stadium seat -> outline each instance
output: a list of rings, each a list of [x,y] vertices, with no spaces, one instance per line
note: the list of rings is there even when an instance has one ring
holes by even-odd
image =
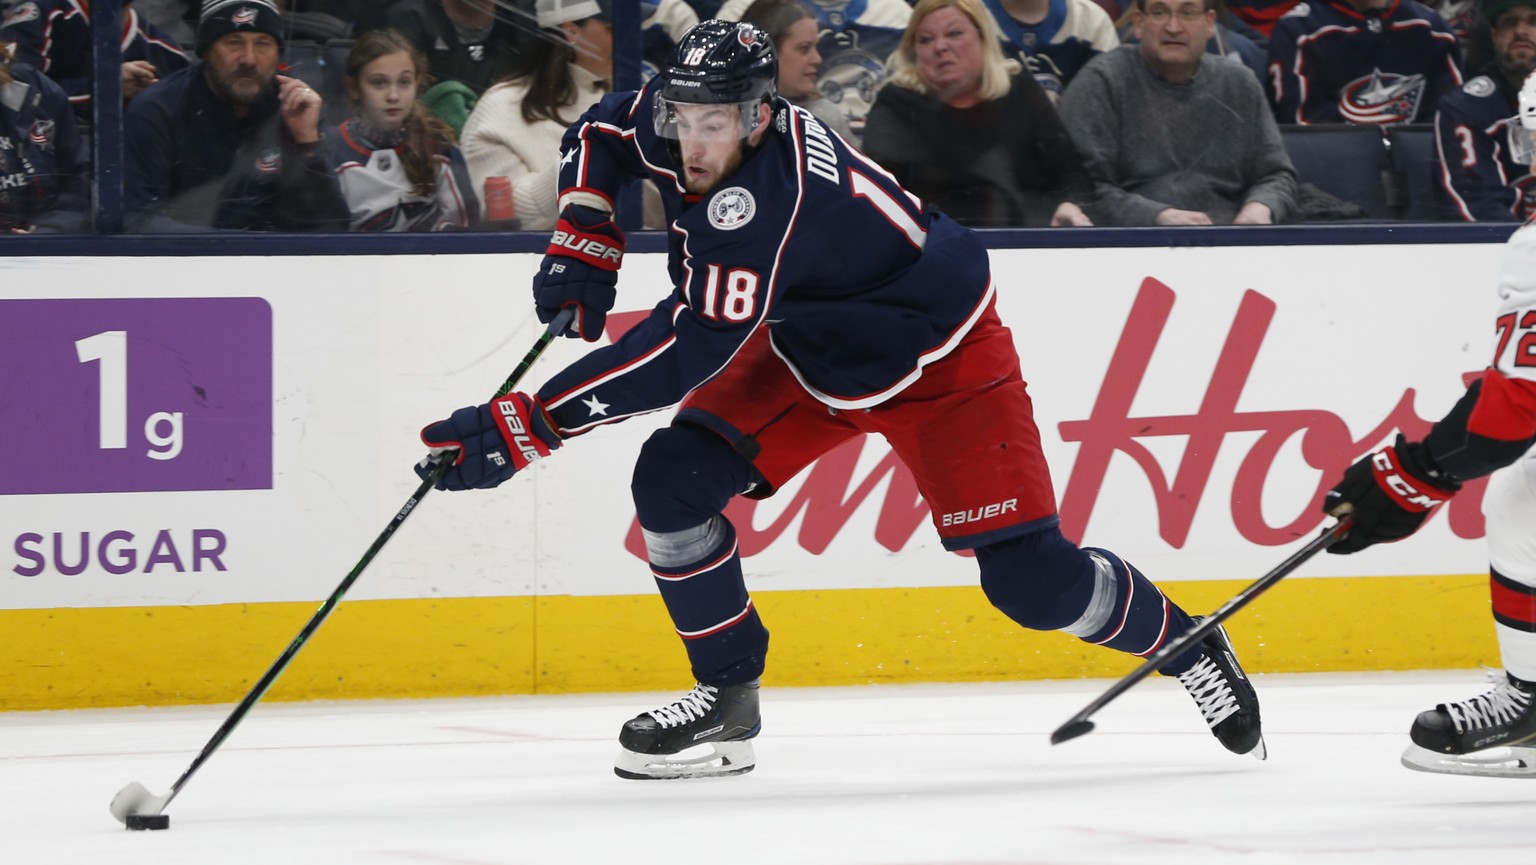
[[[1360,205],[1371,220],[1392,219],[1396,217],[1388,198],[1387,181],[1390,175],[1387,146],[1382,128],[1347,124],[1320,124],[1305,126],[1281,125],[1283,143],[1297,173],[1299,183],[1309,183],[1339,198]]]
[[[1437,181],[1439,167],[1432,124],[1406,124],[1388,128],[1388,143],[1395,186],[1392,197],[1400,218],[1412,221],[1436,221],[1446,218],[1440,210],[1441,204]]]

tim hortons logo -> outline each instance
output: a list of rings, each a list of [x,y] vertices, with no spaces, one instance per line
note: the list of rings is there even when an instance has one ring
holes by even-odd
[[[1433,424],[1414,413],[1415,390],[1407,389],[1381,422],[1355,439],[1340,416],[1319,408],[1238,412],[1237,407],[1277,307],[1273,301],[1254,291],[1245,292],[1195,414],[1134,417],[1131,412],[1175,302],[1173,289],[1147,277],[1135,299],[1088,417],[1059,423],[1060,439],[1080,446],[1064,485],[1057,476],[1063,533],[1081,539],[1115,457],[1130,459],[1141,471],[1153,493],[1158,533],[1172,548],[1183,548],[1208,487],[1218,453],[1248,442],[1226,501],[1212,501],[1209,506],[1230,508],[1231,524],[1246,541],[1263,546],[1286,545],[1314,532],[1328,519],[1319,510],[1324,495],[1348,466],[1400,429],[1411,439],[1422,437]],[[813,555],[826,550],[859,508],[889,478],[874,529],[874,540],[888,550],[899,551],[920,531],[930,531],[928,511],[911,476],[894,453],[888,453],[861,479],[854,474],[865,440],[855,439],[821,457],[808,469],[805,481],[787,504],[773,503],[780,514],[765,526],[755,520],[758,502],[737,498],[725,512],[737,528],[741,553],[748,557],[774,544],[801,516],[796,543]],[[1281,450],[1296,443],[1316,483],[1308,498],[1291,500],[1279,524],[1273,524],[1261,508],[1263,490],[1273,471],[1294,472],[1295,467],[1274,468]],[[1444,509],[1452,534],[1465,540],[1484,536],[1481,500],[1486,480],[1472,481]],[[1162,438],[1183,442],[1182,456],[1171,478],[1147,444]],[[631,523],[625,549],[643,560],[646,551],[638,523]]]

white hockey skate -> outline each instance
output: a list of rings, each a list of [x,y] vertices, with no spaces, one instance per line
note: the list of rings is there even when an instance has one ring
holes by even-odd
[[[1471,776],[1536,778],[1536,687],[1496,670],[1493,674],[1495,686],[1490,692],[1461,702],[1442,704],[1416,717],[1409,734],[1413,743],[1401,756],[1404,767],[1420,771]]]
[[[743,774],[755,768],[755,753],[750,740],[760,732],[759,686],[756,681],[742,685],[720,687],[698,684],[688,695],[668,705],[642,714],[624,724],[619,737],[622,750],[615,763],[614,772],[623,779],[652,780],[717,777]]]

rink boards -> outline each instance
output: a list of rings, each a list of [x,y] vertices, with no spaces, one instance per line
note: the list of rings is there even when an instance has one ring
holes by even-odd
[[[415,488],[421,425],[488,397],[539,335],[526,292],[538,255],[0,258],[0,427],[7,437],[0,496],[0,710],[229,701],[240,698],[339,583]],[[1015,334],[1069,536],[1125,554],[1192,611],[1208,611],[1274,566],[1326,524],[1317,502],[1345,466],[1401,428],[1419,435],[1450,406],[1491,354],[1498,244],[994,250],[1000,314]],[[272,696],[286,699],[664,689],[692,683],[645,564],[627,488],[636,449],[670,415],[662,411],[571,440],[552,460],[494,492],[429,495],[283,677]],[[909,477],[880,440],[864,440],[828,455],[770,501],[733,505],[754,598],[773,635],[769,679],[779,685],[1107,676],[1130,669],[1128,660],[1061,635],[1025,633],[1000,618],[976,589],[974,562],[943,551]],[[1299,671],[1463,667],[1495,663],[1477,482],[1410,541],[1348,558],[1320,556],[1236,618],[1231,631],[1251,671]],[[609,331],[625,327],[670,291],[662,255],[630,253]],[[562,340],[528,377],[532,386],[586,347]]]

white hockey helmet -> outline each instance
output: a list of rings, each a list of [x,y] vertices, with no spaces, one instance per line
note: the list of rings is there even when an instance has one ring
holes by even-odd
[[[1536,146],[1531,142],[1536,135],[1536,71],[1527,77],[1518,94],[1516,121],[1511,123],[1509,129],[1509,143],[1511,159],[1519,164],[1530,165],[1536,155]]]

